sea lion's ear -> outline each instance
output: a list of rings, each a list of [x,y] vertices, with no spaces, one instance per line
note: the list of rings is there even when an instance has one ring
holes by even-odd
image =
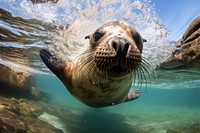
[[[147,42],[147,40],[143,38],[143,42]]]
[[[88,35],[84,38],[86,39],[90,39],[90,35]]]

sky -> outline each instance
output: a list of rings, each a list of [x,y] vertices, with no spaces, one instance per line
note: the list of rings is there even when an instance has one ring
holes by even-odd
[[[155,6],[158,16],[163,24],[167,27],[166,28],[170,30],[170,34],[169,39],[172,40],[178,41],[182,36],[191,22],[194,18],[200,15],[200,0],[152,0],[153,3],[155,3]]]

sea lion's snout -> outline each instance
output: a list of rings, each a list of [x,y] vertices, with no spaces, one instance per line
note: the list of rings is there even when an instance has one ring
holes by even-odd
[[[130,43],[124,38],[122,38],[116,37],[111,40],[111,45],[115,51],[116,52],[116,56],[120,58],[125,58],[127,54]]]
[[[136,50],[133,43],[129,42],[126,38],[120,37],[114,37],[109,40],[109,44],[112,50],[111,50],[113,54],[111,57],[111,62],[110,66],[111,66],[110,70],[118,72],[122,72],[125,71],[129,72],[137,67],[138,65],[141,61],[141,54],[138,52]],[[132,51],[134,52],[131,52]]]
[[[95,55],[95,61],[96,65],[99,69],[107,71],[124,72],[129,72],[136,69],[140,64],[141,62],[141,54],[140,52],[134,44],[134,41],[130,42],[127,38],[119,37],[116,36],[111,38],[103,45],[96,50]]]

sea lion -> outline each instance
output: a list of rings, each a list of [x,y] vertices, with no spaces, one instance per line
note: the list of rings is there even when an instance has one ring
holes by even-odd
[[[43,61],[46,65],[64,84],[70,93],[75,97],[84,103],[92,107],[103,107],[117,104],[129,101],[136,99],[141,95],[140,90],[130,90],[133,80],[136,76],[140,79],[145,78],[145,71],[147,71],[147,65],[142,57],[143,44],[146,40],[142,38],[140,34],[130,25],[123,22],[113,21],[105,24],[98,29],[91,35],[84,37],[89,40],[90,44],[86,50],[76,59],[72,62],[67,62],[63,60],[59,59],[48,51],[44,49],[40,50],[40,55]]]

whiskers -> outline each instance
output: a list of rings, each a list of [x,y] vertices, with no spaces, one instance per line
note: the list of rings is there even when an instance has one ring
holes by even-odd
[[[156,74],[153,67],[152,66],[147,60],[148,59],[142,58],[142,62],[141,63],[136,69],[133,73],[134,73],[134,81],[133,85],[135,85],[139,86],[140,90],[143,85],[144,83],[145,85],[145,93],[147,88],[147,83],[150,78],[150,77],[152,74],[156,76]],[[136,83],[137,81],[137,85]]]
[[[82,71],[86,73],[84,74],[90,75],[91,78],[91,75],[94,79],[98,79],[96,81],[100,82],[99,81],[99,79],[100,77],[106,79],[108,78],[108,73],[107,75],[108,69],[109,68],[104,68],[100,70],[97,66],[95,60],[95,52],[97,47],[93,47],[93,48],[88,49],[82,53],[83,54],[79,55],[78,60],[79,71]]]
[[[114,72],[112,68],[111,69],[112,62],[112,58],[98,58],[98,62],[96,58],[96,62],[95,60],[95,52],[98,47],[94,47],[85,51],[79,56],[78,63],[78,71],[77,73],[88,75],[88,76],[85,77],[90,77],[95,84],[99,84],[100,80],[109,79],[110,77],[109,78],[110,71],[113,71]],[[140,89],[145,83],[145,91],[146,93],[147,85],[148,80],[149,82],[150,77],[152,74],[156,75],[154,70],[152,66],[147,60],[146,58],[138,56],[134,57],[134,59],[135,60],[127,58],[126,62],[125,60],[124,68],[121,68],[123,73],[124,70],[127,74],[130,74],[130,77],[133,77],[133,85],[139,86]]]
[[[93,69],[97,68],[95,67],[96,65],[94,61],[94,50],[90,49],[87,50],[83,52],[85,53],[83,53],[78,57],[78,61],[79,71],[90,72],[90,73],[94,71]]]

